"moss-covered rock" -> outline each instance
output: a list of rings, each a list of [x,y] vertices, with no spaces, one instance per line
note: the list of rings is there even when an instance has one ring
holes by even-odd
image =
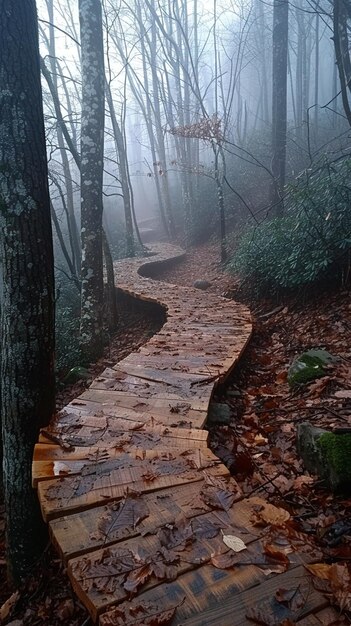
[[[336,434],[313,426],[309,422],[305,422],[298,425],[297,432],[297,450],[302,459],[307,470],[323,479],[331,490],[335,492],[351,492],[351,433]]]
[[[330,477],[330,482],[333,484],[338,484],[342,487],[351,490],[351,433],[337,434],[329,432],[324,432],[318,439],[317,444],[321,452],[323,459],[325,459]]]
[[[288,382],[291,387],[299,384],[305,384],[325,375],[326,366],[335,359],[329,352],[319,349],[312,349],[305,352],[296,358],[291,365],[288,371]]]

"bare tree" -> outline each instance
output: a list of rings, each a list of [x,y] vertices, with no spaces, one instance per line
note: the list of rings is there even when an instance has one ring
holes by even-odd
[[[8,556],[10,576],[16,583],[30,571],[42,548],[45,537],[36,496],[31,486],[31,469],[33,450],[41,427],[47,424],[54,410],[54,292],[52,240],[40,71],[36,7],[34,0],[30,0],[20,5],[10,0],[2,0],[0,28],[0,214],[3,291],[1,314],[1,412],[3,423],[3,462]]]
[[[104,141],[104,62],[101,0],[79,0],[79,9],[81,41],[82,97],[81,139],[81,236],[82,254],[81,277],[81,346],[87,360],[92,361],[99,357],[103,350],[103,261],[102,257],[103,169]]]
[[[282,196],[285,183],[286,169],[286,145],[287,123],[287,63],[288,41],[288,25],[289,5],[288,0],[274,0],[273,25],[273,51],[272,102],[272,171],[274,179],[271,189],[271,201],[275,208],[275,213],[280,215],[283,211],[283,203]]]

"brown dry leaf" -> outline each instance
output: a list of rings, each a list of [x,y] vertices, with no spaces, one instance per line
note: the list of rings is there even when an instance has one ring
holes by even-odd
[[[309,391],[310,395],[316,397],[320,397],[323,392],[325,391],[329,384],[331,379],[329,376],[325,376],[321,378],[314,382],[309,385]]]
[[[237,561],[236,555],[233,551],[229,551],[224,553],[211,555],[211,564],[218,569],[227,569],[233,567]]]
[[[181,517],[176,520],[174,524],[167,524],[158,531],[157,535],[161,545],[169,550],[170,549],[181,545],[185,545],[194,540],[194,533],[190,522],[185,517]]]
[[[346,399],[350,399],[351,397],[351,390],[339,390],[341,391],[336,391],[334,395],[335,395],[336,398]]]
[[[215,509],[219,509],[227,511],[230,509],[234,502],[237,494],[228,489],[227,483],[222,479],[214,477],[209,475],[205,475],[205,484],[200,492],[200,496],[207,505]]]
[[[57,608],[55,608],[55,613],[59,620],[65,623],[73,616],[75,609],[74,603],[72,599],[73,598],[67,598],[59,604]]]
[[[269,524],[275,526],[280,526],[284,524],[290,519],[290,515],[288,511],[279,507],[274,507],[276,506],[266,503],[262,506],[256,507],[252,521],[256,525],[265,525]]]
[[[255,435],[253,443],[254,446],[262,446],[267,444],[268,443],[268,439],[261,434],[259,433]]]
[[[167,626],[172,620],[175,614],[178,605],[165,610],[155,604],[142,602],[137,604],[127,603],[121,605],[108,613],[103,614],[100,619],[101,626]]]
[[[351,578],[349,569],[347,564],[337,563],[330,565],[323,563],[316,563],[318,564],[307,565],[305,566],[313,575],[322,580],[329,582],[331,592],[341,610],[351,610]]]
[[[289,560],[286,554],[283,552],[274,547],[273,545],[269,544],[265,544],[264,547],[264,551],[268,558],[278,562],[281,563],[287,567],[289,566]]]
[[[142,565],[141,567],[129,573],[123,585],[123,586],[127,592],[134,593],[137,591],[138,587],[145,583],[151,576],[153,572],[151,563],[147,563]]]
[[[311,476],[304,475],[303,475],[296,477],[293,484],[294,490],[295,488],[297,491],[301,491],[304,487],[311,485],[314,481],[314,477],[313,479]]]
[[[10,596],[0,608],[0,623],[5,621],[10,615],[20,596],[19,592],[17,591]]]
[[[147,470],[142,474],[142,478],[147,482],[151,482],[158,478],[160,475],[160,473],[156,471],[151,470]]]
[[[115,503],[107,507],[105,511],[101,516],[98,523],[99,537],[94,536],[93,538],[95,539],[100,537],[106,540],[110,536],[125,528],[131,528],[135,529],[138,524],[144,519],[149,516],[149,510],[144,500],[140,498],[129,496],[116,505]]]
[[[303,596],[298,587],[294,589],[289,589],[279,588],[275,594],[275,598],[278,602],[283,604],[287,606],[293,612],[297,611],[302,608],[305,604],[306,600]]]

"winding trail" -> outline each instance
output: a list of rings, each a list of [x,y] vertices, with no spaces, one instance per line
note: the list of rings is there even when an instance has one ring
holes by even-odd
[[[76,593],[99,626],[171,624],[233,626],[252,623],[245,615],[253,603],[252,587],[256,585],[254,600],[260,606],[278,586],[274,579],[268,578],[277,568],[263,569],[261,533],[252,521],[253,513],[267,504],[259,498],[245,499],[238,485],[227,469],[207,447],[207,431],[203,430],[214,386],[227,376],[239,359],[250,338],[252,327],[250,313],[244,305],[193,289],[155,281],[150,277],[160,264],[174,262],[185,256],[183,251],[171,245],[153,245],[155,256],[117,262],[115,268],[119,293],[158,304],[167,310],[167,320],[162,329],[141,348],[102,373],[85,392],[61,411],[47,430],[42,432],[34,453],[33,484],[37,489],[43,516],[49,524],[52,541],[68,566],[68,573]],[[289,570],[279,576],[279,587],[290,586],[295,579],[304,588],[302,557],[297,552],[290,559]],[[228,550],[222,535],[234,535],[248,546],[239,558],[240,566],[227,570]],[[301,619],[312,611],[328,605],[322,595],[313,591],[300,614]]]

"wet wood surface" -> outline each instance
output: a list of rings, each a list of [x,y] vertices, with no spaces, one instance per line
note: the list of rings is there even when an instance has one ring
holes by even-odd
[[[126,259],[115,264],[117,291],[143,301],[156,303],[167,311],[167,320],[162,329],[141,348],[102,373],[83,394],[67,405],[41,433],[33,458],[33,484],[37,489],[43,517],[48,522],[53,543],[67,566],[73,588],[92,616],[102,626],[142,624],[219,624],[226,626],[251,623],[247,618],[248,608],[270,602],[274,589],[299,581],[305,591],[310,583],[301,564],[312,557],[296,551],[279,564],[272,547],[268,549],[263,539],[264,530],[253,521],[258,510],[263,510],[267,503],[259,498],[244,498],[238,485],[227,469],[207,447],[208,434],[204,427],[214,386],[225,379],[239,360],[250,338],[252,327],[250,312],[244,305],[198,290],[156,281],[148,276],[158,264],[175,262],[185,254],[182,250],[166,243],[153,246],[154,255],[141,259]],[[322,595],[312,590],[305,598],[299,616],[301,623],[313,612],[325,610],[328,604]],[[225,536],[234,536],[245,545],[235,564],[222,564],[232,550],[224,541]]]

